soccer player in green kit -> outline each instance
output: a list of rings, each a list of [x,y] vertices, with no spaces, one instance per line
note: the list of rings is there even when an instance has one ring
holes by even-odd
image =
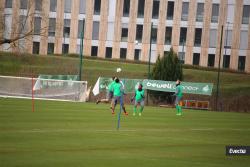
[[[99,98],[96,102],[96,104],[99,104],[100,102],[105,103],[109,103],[111,100],[111,106],[110,107],[111,111],[113,111],[112,106],[112,101],[114,92],[113,87],[114,83],[115,85],[115,79],[118,77],[112,77],[112,81],[108,86],[107,93],[106,94],[106,98],[104,99],[99,100]],[[115,101],[115,106],[117,103],[117,101]]]
[[[99,98],[96,102],[96,104],[97,104],[101,103],[99,102],[108,103],[112,100],[113,96],[113,86],[115,83],[115,81],[116,77],[112,77],[112,81],[108,86],[107,93],[106,94],[106,98],[104,99],[99,100]]]
[[[112,103],[111,111],[112,109],[112,114],[115,114],[114,110],[115,110],[116,103],[120,102],[120,104],[126,116],[127,115],[129,114],[126,111],[124,104],[123,98],[124,92],[124,88],[119,79],[117,78],[116,77],[115,82],[112,87],[113,87],[113,93],[114,97],[113,97],[112,101],[111,105]]]
[[[135,100],[135,102],[133,112],[133,116],[137,115],[136,114],[136,111],[137,105],[140,105],[139,115],[140,117],[144,108],[144,90],[141,88],[143,87],[142,84],[139,84],[138,88],[135,92],[135,94],[133,98],[132,97],[131,101]]]
[[[180,80],[177,80],[176,83],[176,91],[174,95],[176,96],[175,103],[176,108],[177,110],[177,114],[175,115],[182,115],[182,109],[180,103],[181,100],[183,96],[183,87],[179,84],[181,84]]]

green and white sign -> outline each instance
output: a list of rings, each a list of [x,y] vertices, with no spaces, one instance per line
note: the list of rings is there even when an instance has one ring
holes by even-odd
[[[175,92],[176,86],[174,85],[176,85],[175,81],[168,81],[154,80],[150,80],[144,79],[146,80],[140,79],[120,79],[124,85],[125,89],[125,93],[133,93],[137,87],[139,83],[142,83],[144,89],[159,91],[170,92]],[[213,84],[211,83],[199,83],[185,82],[180,83],[183,87],[183,93],[191,94],[210,95],[212,94]],[[103,91],[108,89],[108,85],[112,82],[112,78],[108,78],[100,77],[96,83],[96,84],[93,90],[94,95],[100,94],[99,93],[99,91]]]
[[[181,84],[183,88],[183,93],[192,94],[210,95],[211,95],[213,86],[213,84],[209,83],[198,83],[186,82],[182,82]],[[151,80],[144,80],[143,83],[144,89],[159,91],[171,92],[175,92],[176,87],[176,83],[172,81]]]

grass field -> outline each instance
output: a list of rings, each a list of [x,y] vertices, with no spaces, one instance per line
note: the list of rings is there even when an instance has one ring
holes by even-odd
[[[235,156],[231,157],[225,156],[225,145],[250,145],[250,114],[185,110],[183,116],[176,116],[174,109],[146,107],[142,117],[132,117],[132,106],[127,106],[130,115],[126,117],[122,114],[121,121],[121,127],[119,131],[116,130],[117,120],[117,114],[113,117],[108,109],[108,105],[96,105],[92,103],[76,103],[44,101],[35,101],[35,112],[32,114],[31,105],[31,100],[9,99],[0,98],[0,167],[28,166],[43,167],[67,166],[108,167],[132,167],[136,166],[145,167],[159,167],[163,166],[178,167],[236,167],[234,166],[247,167],[250,163],[250,156]]]

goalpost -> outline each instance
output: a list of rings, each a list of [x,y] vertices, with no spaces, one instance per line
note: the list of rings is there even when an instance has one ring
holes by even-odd
[[[31,98],[38,99],[64,101],[85,102],[87,98],[87,81],[60,80],[50,79],[32,78],[24,77],[2,76],[0,76],[0,97],[24,98],[31,99]]]

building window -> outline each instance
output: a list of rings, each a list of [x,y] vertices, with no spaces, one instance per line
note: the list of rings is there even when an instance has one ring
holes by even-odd
[[[201,46],[202,33],[202,29],[200,28],[196,28],[195,31],[195,35],[194,46]]]
[[[47,54],[54,54],[54,43],[48,43]]]
[[[166,27],[165,30],[165,44],[170,45],[171,45],[172,35],[172,27]]]
[[[196,21],[199,22],[203,22],[204,8],[204,3],[198,3],[197,6]]]
[[[125,48],[120,48],[120,59],[126,59],[127,49]]]
[[[227,48],[231,48],[232,40],[232,30],[227,30],[225,31],[224,42],[224,47]]]
[[[245,5],[244,4],[243,9],[242,24],[249,24],[250,10],[250,5]]]
[[[151,39],[153,44],[156,44],[157,42],[157,28],[152,27],[151,32]]]
[[[93,29],[92,36],[92,40],[98,40],[99,38],[99,22],[95,21],[93,23]]]
[[[159,56],[156,51],[156,50],[153,49],[151,52],[150,56],[151,54],[151,57],[150,62],[153,63],[155,63],[157,59]]]
[[[98,53],[98,47],[96,46],[92,46],[91,49],[91,56],[96,57],[97,57]]]
[[[223,68],[229,68],[230,62],[230,55],[224,55],[223,58]]]
[[[129,16],[130,4],[130,0],[124,0],[123,9],[123,17],[128,17]]]
[[[228,2],[227,7],[227,18],[226,22],[233,23],[234,21],[234,15],[235,11],[234,8],[235,10],[235,5],[233,4],[229,4]]]
[[[182,6],[182,10],[181,19],[183,21],[187,21],[188,19],[188,14],[189,6],[189,2],[183,2]]]
[[[108,58],[112,58],[112,47],[106,47],[106,53],[105,57]]]
[[[20,9],[27,9],[27,0],[20,0]]]
[[[238,70],[240,71],[244,71],[245,69],[245,65],[246,57],[244,56],[239,56],[238,61]]]
[[[145,0],[139,0],[138,3],[138,13],[137,17],[139,18],[143,18],[144,16],[144,10],[145,4]]]
[[[39,35],[40,34],[41,26],[41,18],[39,17],[35,17],[34,20],[34,35]]]
[[[134,60],[135,60],[139,61],[140,60],[141,50],[139,49],[135,49],[134,56]]]
[[[101,4],[101,0],[94,0],[94,15],[100,15]]]
[[[31,53],[35,54],[39,54],[40,44],[40,42],[33,42],[33,52]]]
[[[200,59],[200,53],[194,53],[193,56],[193,65],[199,65]]]
[[[77,45],[76,52],[76,53],[80,55],[81,46],[79,45]]]
[[[207,66],[212,67],[214,67],[215,58],[215,54],[208,54],[208,62]]]
[[[19,18],[19,23],[20,23],[18,31],[19,33],[19,37],[23,36],[24,35],[28,32],[27,19],[27,17],[23,15],[20,15]],[[25,40],[24,38],[20,38],[22,39],[18,40],[18,48],[19,48],[21,52],[25,52]]]
[[[213,4],[212,7],[212,13],[211,22],[214,23],[218,23],[219,13],[219,4]]]
[[[240,49],[244,50],[248,49],[248,31],[241,31],[240,36]]]
[[[27,17],[23,15],[20,15],[19,18],[20,23],[19,30],[20,36],[23,35],[28,32],[27,19]]]
[[[70,36],[70,19],[64,19],[64,23],[63,36],[65,38],[69,38]]]
[[[113,41],[114,35],[114,22],[108,22],[108,27],[107,34],[106,39],[107,37],[107,41]]]
[[[65,0],[64,3],[64,12],[67,13],[71,13],[71,0]]]
[[[143,25],[137,25],[136,30],[136,40],[141,43],[142,39],[143,31]]]
[[[85,20],[79,20],[78,23],[78,38],[81,38],[81,34],[83,31],[83,37],[84,35],[84,30]]]
[[[128,28],[122,28],[121,37],[121,41],[123,42],[127,42],[128,36]]]
[[[12,15],[8,14],[5,14],[4,17],[3,25],[2,25],[4,29],[3,38],[7,39],[11,38],[11,29],[12,19]]]
[[[50,0],[50,11],[52,12],[56,12],[57,2],[57,0]]]
[[[49,18],[49,23],[48,32],[48,36],[55,36],[56,23],[56,19],[54,18]]]
[[[158,19],[159,15],[159,1],[158,0],[154,0],[153,3],[152,16],[153,19]]]
[[[69,48],[69,44],[63,44],[62,47],[62,53],[64,54],[68,54]]]
[[[36,0],[35,3],[35,10],[40,11],[41,11],[42,7],[42,0]]]
[[[81,14],[85,14],[86,12],[86,0],[80,0],[80,4],[78,5],[80,5],[79,12]]]
[[[12,0],[6,0],[5,3],[5,8],[12,8]]]
[[[211,29],[210,31],[209,46],[211,48],[216,48],[217,44],[217,30],[215,29]]]
[[[180,63],[184,64],[185,62],[185,52],[179,52],[178,54],[178,58],[180,62]]]
[[[169,53],[169,51],[164,51],[164,55],[170,54]]]
[[[167,20],[173,20],[174,12],[174,1],[168,1],[167,12]]]
[[[187,28],[185,27],[181,27],[180,32],[179,46],[180,45],[185,45],[187,32]]]

